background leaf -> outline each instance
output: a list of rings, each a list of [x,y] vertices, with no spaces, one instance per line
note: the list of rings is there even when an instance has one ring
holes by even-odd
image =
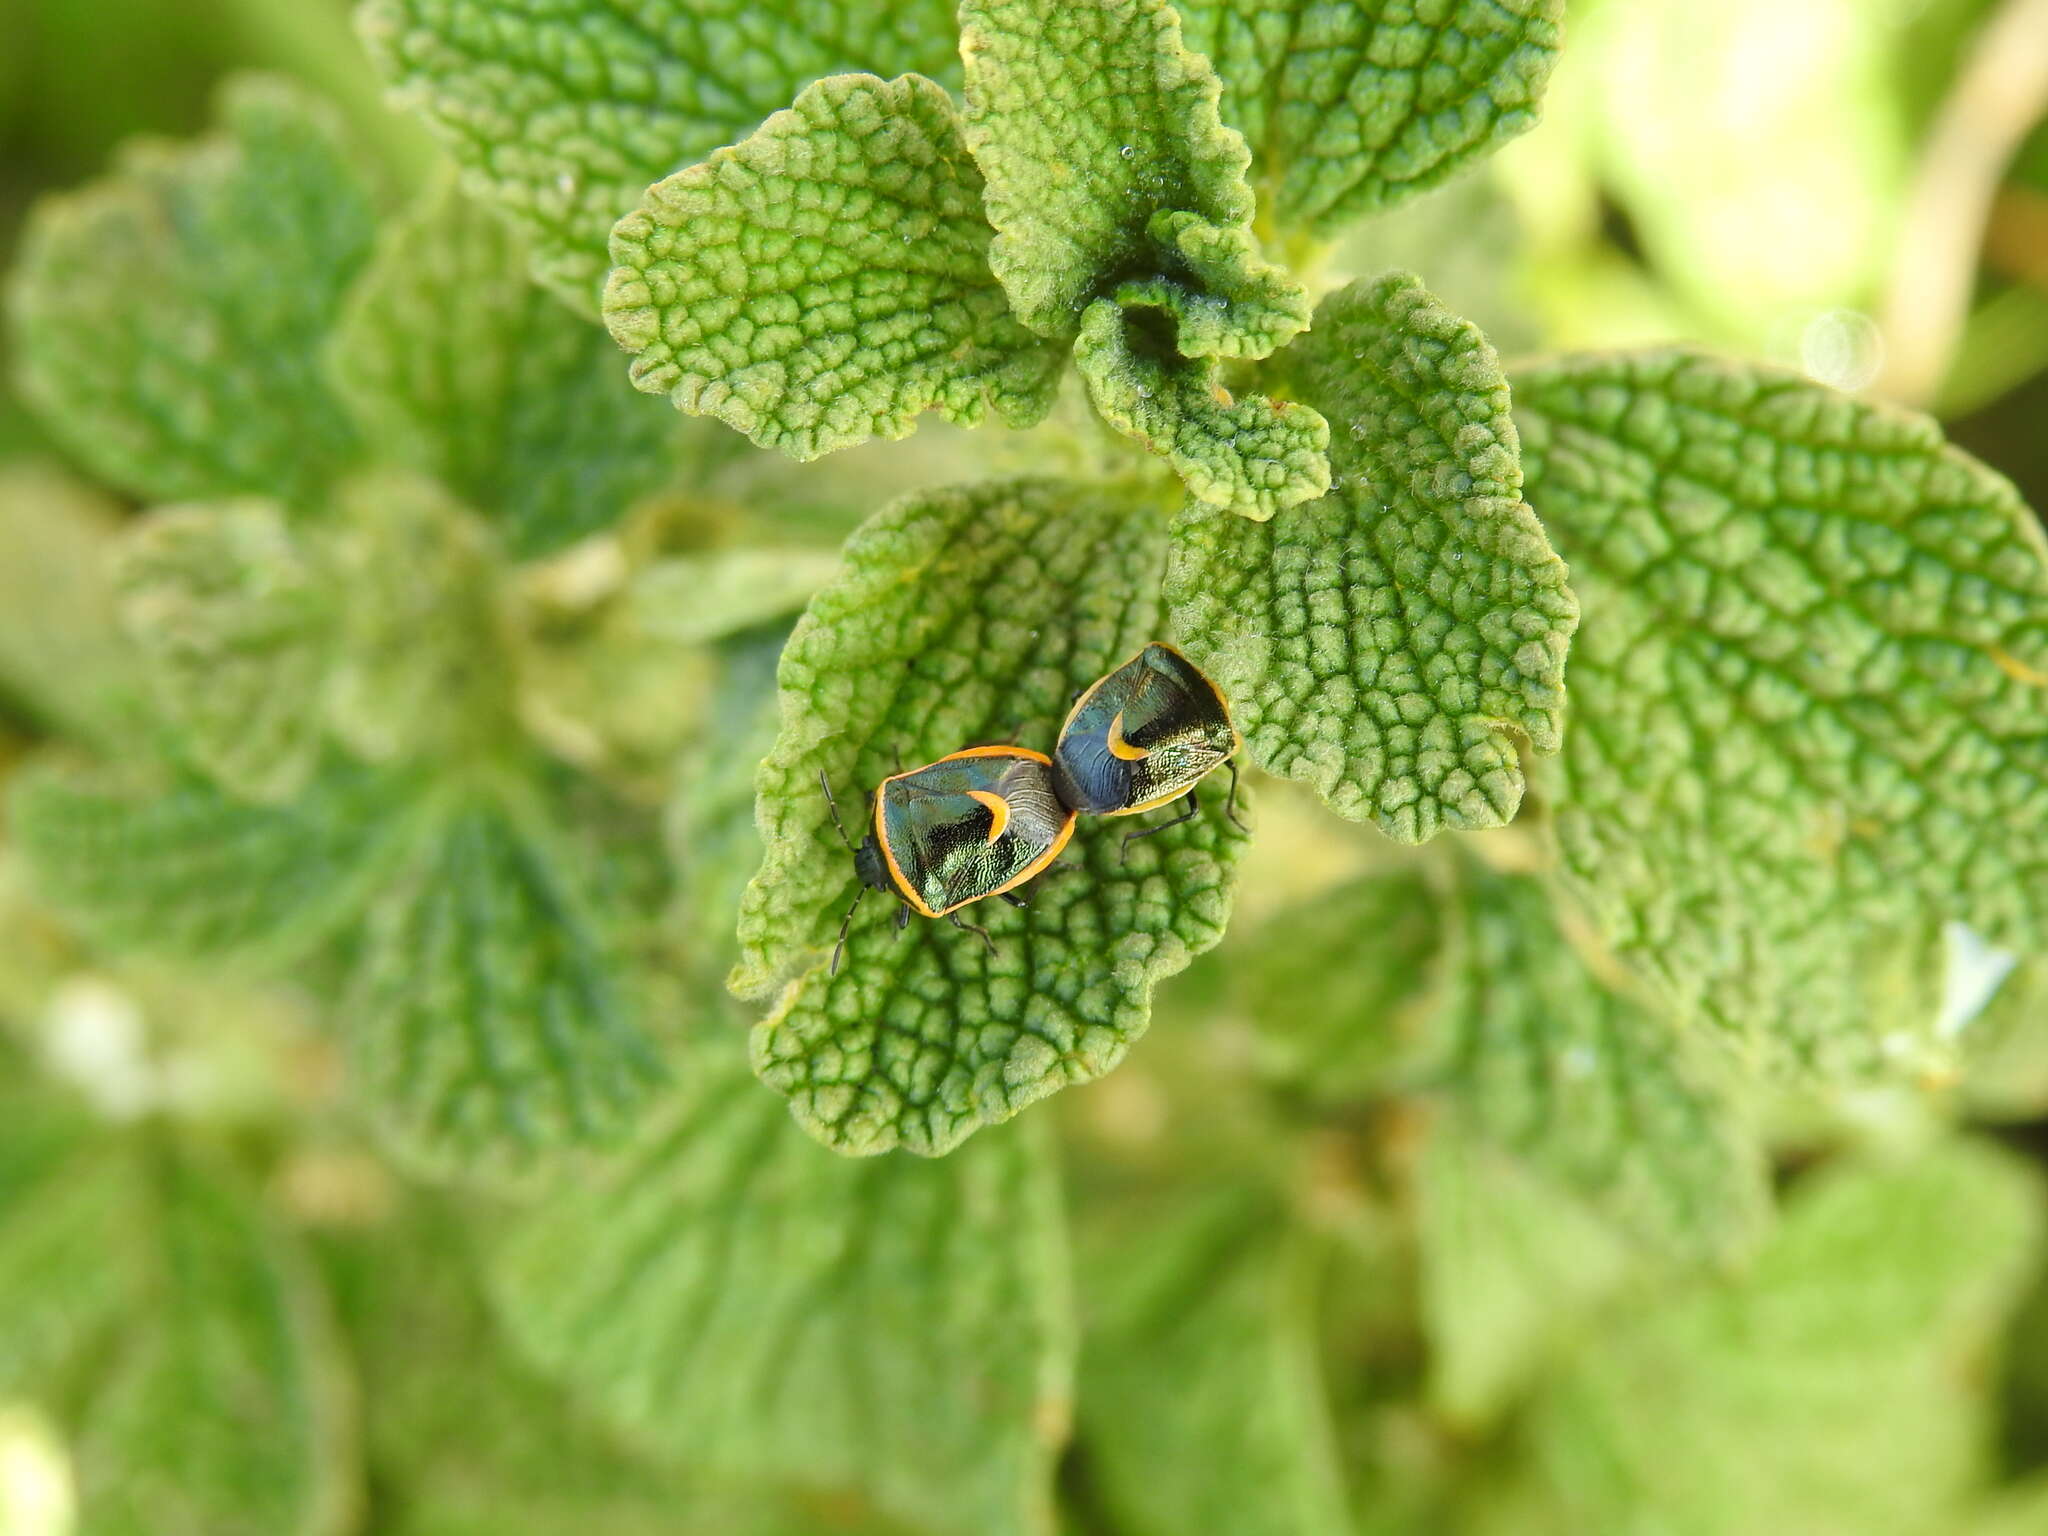
[[[635,206],[647,185],[745,135],[817,77],[860,68],[888,76],[911,69],[950,84],[959,79],[953,8],[948,0],[915,0],[881,10],[840,0],[760,5],[748,0],[668,0],[597,12],[564,0],[366,0],[357,21],[372,58],[400,103],[420,112],[464,171],[470,190],[498,204],[528,236],[537,276],[580,310],[594,311],[607,262],[606,241],[613,224]]]
[[[989,224],[982,210],[982,177],[961,141],[954,105],[939,85],[914,74],[892,81],[847,74],[813,84],[744,141],[650,187],[644,201],[615,229],[603,312],[613,335],[633,355],[632,383],[692,414],[715,416],[762,445],[804,460],[875,437],[902,438],[926,409],[962,425],[978,424],[989,406],[1010,426],[1031,426],[1050,410],[1061,363],[1060,353],[1019,326],[988,267]]]
[[[921,921],[892,943],[890,901],[865,901],[851,929],[839,974],[825,970],[841,917],[858,887],[818,786],[822,772],[855,825],[862,791],[890,773],[974,744],[1011,738],[1047,750],[1072,695],[1162,633],[1164,618],[1151,594],[1165,552],[1157,510],[1116,489],[1025,479],[915,495],[876,515],[847,543],[844,573],[816,596],[781,659],[782,730],[756,781],[765,859],[742,904],[737,994],[780,1000],[754,1034],[756,1067],[813,1133],[842,1151],[946,1151],[970,1132],[1068,1084],[1087,1081],[1111,1069],[1148,1023],[1151,988],[1221,936],[1240,837],[1228,824],[1216,791],[1198,819],[1117,853],[1126,826],[1096,819],[1077,829],[1065,859],[1082,873],[1035,880],[1027,911],[988,902],[974,909],[998,950],[939,922]]]
[[[1864,1536],[1954,1529],[1962,1497],[1987,1448],[1985,1403],[1968,1386],[2041,1248],[2041,1189],[2027,1170],[1981,1147],[1956,1142],[1923,1149],[1907,1164],[1829,1169],[1790,1203],[1783,1229],[1744,1277],[1648,1306],[1628,1322],[1610,1318],[1600,1341],[1545,1395],[1537,1427],[1546,1462],[1580,1527],[1608,1531],[1675,1529],[1690,1533],[1780,1530]]]
[[[679,467],[677,424],[639,399],[620,376],[618,351],[599,329],[583,322],[531,282],[526,244],[502,219],[457,193],[449,177],[383,234],[373,260],[352,291],[330,352],[330,369],[371,445],[391,460],[431,476],[486,516],[516,560],[548,553],[618,520],[636,500],[665,486]]]
[[[1536,752],[1555,751],[1561,738],[1564,654],[1578,614],[1563,568],[1521,497],[1516,435],[1496,357],[1475,329],[1443,310],[1411,276],[1400,274],[1343,289],[1319,305],[1315,329],[1283,357],[1296,389],[1334,422],[1331,493],[1259,526],[1192,507],[1175,523],[1167,586],[1177,633],[1222,686],[1259,765],[1309,784],[1336,810],[1405,842],[1507,822],[1524,790],[1518,731]]]
[[[161,714],[172,723],[192,763],[236,796],[270,802],[288,800],[302,790],[317,766],[322,743],[324,691],[333,656],[335,615],[323,577],[287,528],[283,508],[265,500],[163,509],[131,527],[122,543],[115,580],[122,624],[138,649]]]
[[[1167,1536],[1198,1529],[1219,1536],[1341,1536],[1351,1530],[1320,1374],[1315,1323],[1316,1244],[1278,1212],[1233,1190],[1213,1197],[1162,1200],[1082,1251],[1081,1286],[1089,1320],[1082,1356],[1081,1423],[1089,1481],[1119,1530],[1139,1536]]]
[[[938,1164],[900,1156],[854,1163],[831,1157],[797,1133],[773,1098],[748,1089],[736,1051],[695,1063],[692,1088],[627,1157],[567,1181],[518,1224],[496,1263],[497,1291],[510,1329],[544,1364],[580,1385],[622,1423],[702,1469],[762,1484],[798,1483],[934,1531],[1050,1532],[1050,1460],[1066,1434],[1073,1343],[1056,1177],[1047,1145],[1027,1125],[1003,1129]]]
[[[316,356],[349,282],[367,257],[374,225],[367,188],[340,144],[331,110],[283,81],[245,77],[222,91],[219,133],[186,146],[135,145],[113,176],[70,197],[44,202],[30,224],[8,295],[24,390],[54,436],[95,472],[148,500],[183,501],[261,493],[305,505],[358,450],[349,424],[322,382]]]
[[[1516,385],[1532,495],[1567,558],[1590,617],[1574,652],[1573,743],[1558,764],[1556,826],[1564,861],[1609,941],[1685,1013],[1701,1012],[1762,1050],[1838,1069],[1870,1065],[1890,1018],[1890,1000],[1861,983],[1870,958],[1954,917],[2004,946],[2039,947],[2048,903],[2048,564],[2040,527],[2008,483],[1944,442],[1932,422],[1852,400],[1791,376],[1672,351],[1561,362],[1522,373]]]

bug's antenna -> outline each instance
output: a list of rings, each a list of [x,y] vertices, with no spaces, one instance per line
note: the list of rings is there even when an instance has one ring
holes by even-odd
[[[835,976],[842,956],[851,921],[868,889],[863,885],[857,892],[853,902],[847,909],[839,929],[828,974]]]
[[[859,852],[846,832],[841,821],[826,771],[821,767],[819,774],[819,781],[828,805],[834,827],[848,851]],[[842,927],[842,944],[844,935]]]

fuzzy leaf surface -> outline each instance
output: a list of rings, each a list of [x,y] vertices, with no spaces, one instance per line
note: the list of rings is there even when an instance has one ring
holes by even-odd
[[[1081,1378],[1081,1432],[1096,1487],[1120,1529],[1138,1536],[1171,1536],[1196,1529],[1219,1536],[1347,1536],[1352,1529],[1317,1356],[1314,1244],[1279,1212],[1236,1191],[1204,1200],[1179,1199],[1153,1218],[1083,1251],[1080,1287],[1089,1304]]]
[[[991,930],[997,953],[941,922],[917,921],[893,943],[889,900],[865,900],[852,925],[838,975],[826,971],[841,917],[860,888],[818,788],[822,772],[856,827],[864,792],[892,772],[976,744],[1009,740],[1049,748],[1073,693],[1163,634],[1164,616],[1155,594],[1166,534],[1157,510],[1122,489],[1025,479],[915,495],[876,515],[847,543],[843,573],[815,597],[781,657],[782,730],[756,781],[765,860],[742,902],[737,994],[778,1000],[754,1035],[755,1066],[814,1134],[844,1152],[946,1151],[975,1129],[1071,1083],[1085,1082],[1111,1069],[1149,1022],[1151,988],[1221,937],[1241,837],[1228,825],[1218,791],[1195,820],[1117,852],[1126,825],[1093,819],[1078,828],[1063,860],[1080,871],[1033,881],[1028,911],[986,901],[969,914]]]
[[[328,361],[369,442],[385,458],[433,477],[493,523],[514,559],[546,554],[616,521],[636,500],[664,486],[676,470],[676,423],[647,406],[620,376],[618,352],[601,331],[573,315],[531,281],[526,244],[516,231],[445,181],[384,231],[370,265],[351,293]]]
[[[797,1132],[773,1098],[750,1089],[735,1051],[726,1065],[702,1060],[676,1111],[625,1155],[543,1199],[514,1229],[493,1266],[501,1312],[519,1343],[628,1427],[700,1468],[759,1484],[797,1483],[934,1531],[1042,1532],[1051,1529],[1050,1473],[1070,1412],[1073,1337],[1056,1173],[1040,1126],[1011,1126],[940,1162],[900,1157],[852,1162],[829,1156]]]
[[[1736,1249],[1753,1236],[1766,1207],[1765,1157],[1740,1103],[1668,1021],[1604,986],[1555,925],[1553,895],[1531,877],[1494,874],[1468,862],[1447,915],[1447,960],[1428,1080],[1436,1082],[1478,1133],[1527,1158],[1630,1232],[1666,1250],[1705,1256]]]
[[[316,358],[349,283],[368,256],[374,222],[366,185],[341,146],[331,111],[281,81],[251,77],[231,83],[220,96],[218,132],[188,145],[146,142],[133,146],[107,180],[40,204],[29,224],[8,296],[25,395],[78,461],[145,500],[180,501],[269,493],[303,505],[358,452],[347,417],[326,388]]]
[[[958,81],[957,32],[950,0],[915,0],[880,8],[844,0],[764,7],[749,0],[653,0],[594,8],[576,0],[366,0],[357,22],[373,61],[399,103],[420,112],[465,172],[469,189],[499,205],[526,234],[537,276],[581,310],[593,313],[607,266],[606,242],[614,223],[636,205],[648,185],[746,135],[820,76],[860,69],[888,75],[913,69],[949,85]]]
[[[1108,299],[1089,304],[1073,354],[1094,408],[1106,423],[1166,460],[1196,500],[1263,521],[1282,508],[1321,496],[1330,486],[1329,425],[1317,412],[1304,406],[1251,394],[1239,401],[1224,388],[1214,359],[1187,359],[1143,344],[1141,323]]]
[[[615,339],[633,355],[632,382],[688,413],[713,417],[802,461],[877,436],[900,439],[927,409],[966,426],[980,422],[990,407],[1010,425],[1029,426],[1047,414],[1061,367],[1060,350],[1020,326],[990,271],[981,175],[965,148],[952,102],[940,86],[916,74],[885,82],[864,74],[819,80],[742,142],[656,184],[614,231],[603,313]]]
[[[1574,1528],[1605,1531],[1681,1530],[1706,1536],[1777,1529],[1826,1536],[1895,1536],[1952,1529],[1989,1449],[1989,1398],[1980,1385],[1997,1332],[2040,1257],[2042,1190],[2030,1170],[1983,1147],[1953,1142],[1922,1150],[1900,1166],[1835,1168],[1816,1174],[1791,1202],[1779,1232],[1744,1275],[1605,1319],[1597,1339],[1539,1400],[1534,1428],[1551,1477],[1572,1511]]]
[[[120,620],[141,656],[161,714],[173,724],[194,764],[236,796],[270,802],[289,800],[303,788],[317,767],[323,731],[322,696],[331,665],[335,616],[322,576],[289,530],[282,506],[266,500],[161,509],[131,526],[123,540],[114,577]]]
[[[1339,226],[1439,184],[1532,126],[1561,45],[1564,0],[1344,0],[1314,5],[1297,0],[1179,0],[1187,44],[1206,53],[1224,81],[1220,115],[1250,141],[1253,179],[1277,226],[1333,234]]]
[[[659,1058],[635,1017],[634,999],[620,978],[601,915],[573,864],[517,802],[479,795],[447,809],[370,911],[348,1010],[358,1077],[407,1151],[431,1167],[518,1163],[555,1147],[619,1139],[664,1073]]]
[[[108,771],[69,770],[51,762],[17,775],[10,787],[8,823],[40,897],[107,947],[196,960],[231,957],[279,963],[302,954],[354,916],[411,830],[409,817],[392,814],[393,786],[386,776],[331,763],[290,804],[267,805],[241,801],[187,771],[162,781],[134,782]]]
[[[2008,482],[1946,444],[1932,421],[1854,400],[1789,375],[1669,351],[1563,361],[1526,372],[1516,384],[1531,492],[1572,568],[1590,617],[1573,654],[1573,744],[1557,765],[1555,825],[1563,860],[1611,944],[1685,1014],[1703,1014],[1774,1057],[1839,1069],[1866,1065],[1887,1022],[1859,982],[1870,957],[1954,918],[2008,949],[2038,950],[2048,933],[2048,553],[2039,524]]]
[[[1188,275],[1210,301],[1209,313],[1178,339],[1185,355],[1263,357],[1308,324],[1303,290],[1257,258],[1249,236],[1254,200],[1244,177],[1248,156],[1242,137],[1218,118],[1219,83],[1207,60],[1183,47],[1179,19],[1168,0],[1100,0],[1054,7],[1025,0],[966,0],[961,9],[961,51],[966,61],[967,141],[987,178],[987,214],[997,233],[989,258],[1021,321],[1044,336],[1063,339],[1076,335],[1085,305],[1128,284],[1165,283],[1171,262],[1199,256]]]
[[[1520,492],[1517,438],[1498,361],[1477,330],[1447,312],[1410,276],[1397,274],[1344,288],[1319,305],[1315,329],[1281,359],[1295,392],[1331,420],[1333,487],[1323,499],[1282,512],[1263,525],[1193,507],[1175,523],[1167,585],[1175,628],[1192,656],[1221,684],[1254,757],[1270,771],[1308,783],[1340,814],[1371,822],[1402,843],[1505,823],[1518,810],[1524,786],[1523,749],[1554,753],[1562,739],[1563,661],[1578,611],[1565,571]]]

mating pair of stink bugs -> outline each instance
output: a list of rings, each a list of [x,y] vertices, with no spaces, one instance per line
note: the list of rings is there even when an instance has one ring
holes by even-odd
[[[1239,737],[1217,686],[1173,647],[1155,641],[1076,696],[1051,756],[1014,745],[974,746],[882,781],[872,796],[872,832],[856,847],[840,822],[829,781],[820,775],[834,824],[853,855],[861,888],[842,922],[831,966],[835,973],[852,917],[868,889],[894,893],[901,902],[895,922],[900,931],[912,913],[945,918],[995,948],[986,930],[959,918],[959,909],[992,895],[1024,907],[1015,889],[1052,865],[1071,837],[1078,814],[1125,815],[1147,811],[1184,796],[1187,808],[1170,820],[1126,836],[1123,845],[1184,822],[1199,810],[1194,787],[1214,768],[1228,763],[1232,777],[1227,812],[1235,819]]]

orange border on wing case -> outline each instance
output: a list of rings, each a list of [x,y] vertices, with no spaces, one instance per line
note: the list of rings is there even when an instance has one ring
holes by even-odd
[[[1064,734],[1080,711],[1109,677],[1143,655],[1144,651],[1156,645],[1179,658],[1208,686],[1224,714],[1233,736],[1233,748],[1209,769],[1204,771],[1203,777],[1243,750],[1244,740],[1236,725],[1227,700],[1218,686],[1201,667],[1194,663],[1176,646],[1169,642],[1155,640],[1146,643],[1089,687],[1075,702],[1060,729],[1060,736]],[[1104,818],[1138,814],[1171,802],[1187,793],[1188,789],[1180,789],[1133,806],[1100,813]]]
[[[937,911],[929,907],[904,877],[891,849],[883,819],[884,789],[889,782],[912,776],[942,762],[971,758],[1010,757],[1034,761],[1049,768],[1052,760],[1047,754],[1015,746],[999,745],[968,748],[945,756],[919,768],[889,776],[877,786],[874,796],[874,832],[893,880],[901,896],[920,914],[935,919],[974,902],[1006,892],[1037,874],[1063,851],[1072,834],[1077,813],[1067,808],[1065,823],[1048,850],[1021,872],[994,889]]]

